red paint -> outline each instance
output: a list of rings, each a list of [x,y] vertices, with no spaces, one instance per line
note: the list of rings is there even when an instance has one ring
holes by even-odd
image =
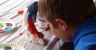
[[[51,30],[50,29],[50,27],[48,23],[45,27],[45,31]]]
[[[22,33],[18,34],[21,36],[24,34]]]
[[[0,33],[4,32],[3,31],[0,27]]]
[[[24,10],[19,10],[18,13],[20,15],[22,15],[24,12]]]

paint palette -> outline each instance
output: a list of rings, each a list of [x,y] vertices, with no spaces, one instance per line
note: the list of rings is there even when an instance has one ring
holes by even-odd
[[[1,33],[12,30],[15,26],[15,24],[12,20],[6,19],[0,19],[0,33]]]

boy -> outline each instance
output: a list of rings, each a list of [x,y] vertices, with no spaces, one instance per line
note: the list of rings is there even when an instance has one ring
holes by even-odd
[[[96,19],[95,14],[96,16],[96,10],[95,6],[93,2],[93,0],[39,0],[39,12],[42,17],[44,17],[50,26],[51,29],[57,37],[67,42],[72,42],[74,46],[74,50],[96,50]]]

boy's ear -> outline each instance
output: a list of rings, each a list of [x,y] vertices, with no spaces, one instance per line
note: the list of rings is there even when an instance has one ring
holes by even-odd
[[[67,22],[62,19],[56,19],[56,21],[58,25],[62,30],[66,30],[68,27],[68,26]]]

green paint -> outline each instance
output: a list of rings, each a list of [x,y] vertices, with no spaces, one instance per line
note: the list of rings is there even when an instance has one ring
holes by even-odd
[[[9,47],[8,45],[4,47],[4,50],[11,50],[12,49],[10,45]]]
[[[0,28],[4,27],[3,23],[0,23]]]

